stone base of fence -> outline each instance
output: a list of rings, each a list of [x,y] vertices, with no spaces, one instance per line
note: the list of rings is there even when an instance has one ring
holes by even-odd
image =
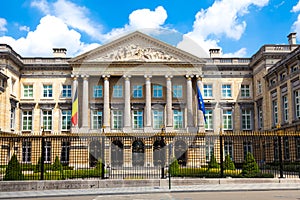
[[[168,187],[168,179],[158,179],[132,180],[101,180],[74,180],[52,181],[6,181],[0,182],[0,192],[25,191],[53,190],[58,189],[85,189],[108,188],[133,187]],[[181,179],[174,178],[172,181],[172,186],[200,185],[215,184],[242,184],[265,183],[285,183],[285,184],[289,183],[300,184],[300,179],[278,179],[280,178],[268,179],[261,178],[249,179],[244,178],[240,179],[238,178],[230,179],[232,178],[216,179],[200,179],[196,178],[190,179]]]

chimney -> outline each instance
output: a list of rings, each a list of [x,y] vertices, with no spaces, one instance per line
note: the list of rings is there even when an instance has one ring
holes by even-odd
[[[209,49],[210,57],[210,58],[214,58],[221,57],[221,49],[217,48],[219,49]]]
[[[65,48],[53,48],[53,57],[60,58],[58,57],[62,58],[65,58],[66,56],[67,49]]]
[[[293,32],[291,33],[287,36],[288,38],[289,45],[296,45],[296,34],[297,33]]]

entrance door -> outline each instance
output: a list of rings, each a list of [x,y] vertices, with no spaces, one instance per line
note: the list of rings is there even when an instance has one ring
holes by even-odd
[[[89,146],[89,161],[90,167],[95,167],[99,159],[101,159],[101,145],[99,141],[92,141]]]
[[[154,166],[164,166],[165,164],[166,149],[163,147],[165,147],[165,143],[161,140],[156,140],[153,145],[153,162]]]
[[[135,166],[144,166],[144,150],[145,152],[144,144],[141,140],[137,140],[133,142],[132,147],[132,165]]]
[[[112,142],[111,149],[111,163],[113,167],[122,166],[123,164],[123,145],[121,141],[117,140],[116,140]]]

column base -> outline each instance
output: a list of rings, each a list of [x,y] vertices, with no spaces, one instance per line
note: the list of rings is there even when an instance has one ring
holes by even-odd
[[[153,127],[144,127],[144,132],[147,133],[153,132]]]
[[[131,133],[132,132],[132,128],[130,127],[124,127],[123,130],[124,133]]]
[[[198,126],[198,133],[204,133],[205,131],[205,127],[203,125],[199,125],[201,126]]]
[[[89,128],[87,127],[83,127],[79,128],[79,133],[89,133]]]
[[[71,127],[71,133],[79,133],[79,127]]]
[[[165,130],[168,134],[168,132],[173,132],[174,130],[173,126],[167,126]]]
[[[197,133],[198,132],[198,128],[196,127],[187,127],[187,132],[190,133]]]

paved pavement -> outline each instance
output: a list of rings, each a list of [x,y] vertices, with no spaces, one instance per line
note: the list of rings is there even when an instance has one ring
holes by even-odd
[[[213,192],[248,191],[259,191],[282,190],[300,190],[300,183],[252,183],[250,184],[213,184],[201,185],[179,186],[174,186],[170,189],[167,187],[130,187],[108,188],[86,189],[74,189],[52,190],[30,191],[4,192],[0,192],[0,199],[34,198],[49,197],[73,196],[100,195],[106,195],[141,194],[158,193],[193,192]]]

